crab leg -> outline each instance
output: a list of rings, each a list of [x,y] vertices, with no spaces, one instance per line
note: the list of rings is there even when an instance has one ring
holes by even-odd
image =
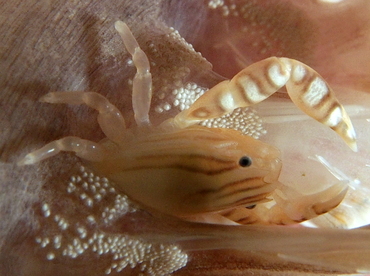
[[[181,112],[174,118],[173,122],[180,127],[185,127],[207,119],[219,117],[230,112],[239,107],[244,107],[256,104],[266,99],[285,85],[289,95],[294,103],[304,112],[321,123],[328,126],[338,133],[351,149],[357,151],[356,136],[351,121],[341,104],[339,103],[331,89],[319,74],[311,68],[298,61],[292,59],[272,57],[253,64],[240,72],[233,78],[222,82],[212,88],[198,99],[190,108]]]
[[[77,137],[73,136],[69,136],[53,141],[41,148],[28,154],[21,160],[17,164],[20,166],[34,164],[43,160],[51,157],[56,155],[62,151],[66,151],[75,152],[77,156],[90,161],[101,161],[106,156],[104,147],[97,143]]]
[[[150,72],[150,68],[149,61],[146,55],[137,42],[135,38],[128,27],[123,21],[118,21],[115,23],[115,27],[122,39],[128,52],[132,55],[134,63],[137,69],[137,72],[133,80],[133,88],[132,99],[133,109],[135,116],[135,120],[138,126],[150,124],[149,115],[149,111],[151,102],[152,94],[152,77]]]
[[[43,102],[54,103],[76,104],[77,105],[84,104],[98,111],[98,122],[102,130],[107,137],[109,139],[115,142],[120,142],[125,135],[125,122],[119,110],[103,96],[94,92],[83,92],[78,91],[74,92],[50,92],[39,99]],[[18,162],[18,165],[27,165],[36,163],[40,161],[56,155],[61,151],[71,151],[76,153],[76,155],[84,159],[92,161],[99,161],[105,157],[105,148],[98,143],[72,136],[69,136],[52,142],[37,150],[26,155],[22,160]]]
[[[84,104],[98,111],[98,122],[102,130],[107,137],[109,139],[115,142],[120,142],[125,135],[125,122],[123,117],[118,109],[103,96],[95,92],[90,92],[74,91],[72,92],[51,92],[47,94],[40,98],[40,102],[55,103],[59,103],[79,105]]]

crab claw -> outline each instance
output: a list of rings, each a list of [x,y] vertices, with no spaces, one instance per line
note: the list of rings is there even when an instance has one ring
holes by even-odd
[[[308,66],[294,59],[271,57],[255,63],[241,71],[230,80],[223,81],[212,88],[204,94],[188,109],[181,112],[174,118],[173,122],[179,127],[183,128],[188,126],[208,119],[220,117],[225,114],[231,113],[235,109],[239,107],[246,107],[256,104],[265,100],[284,86],[286,86],[288,94],[297,107],[311,117],[334,130],[347,144],[353,151],[357,151],[356,135],[350,119],[343,107],[339,102],[331,88],[317,72]]]
[[[278,206],[282,209],[285,214],[295,222],[300,222],[308,220],[330,211],[339,205],[342,201],[346,194],[348,189],[347,185],[342,183],[338,183],[330,187],[323,191],[313,194],[307,195],[303,195],[295,191],[290,188],[284,187],[285,191],[278,189],[275,191],[274,198]]]

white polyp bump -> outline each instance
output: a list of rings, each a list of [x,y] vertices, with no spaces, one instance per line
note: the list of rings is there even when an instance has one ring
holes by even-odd
[[[311,82],[311,83],[306,92],[304,93],[303,98],[306,104],[310,106],[314,106],[320,103],[324,97],[328,94],[329,90],[326,84],[321,78],[317,77]]]
[[[342,111],[340,107],[338,106],[331,112],[325,123],[327,125],[330,127],[333,127],[339,124],[339,123],[342,119]]]
[[[55,259],[55,254],[51,252],[49,253],[48,253],[46,257],[48,259],[46,260],[51,260]]]
[[[288,80],[290,76],[289,72],[285,71],[285,74],[281,74],[281,66],[278,64],[273,64],[268,70],[268,75],[270,79],[276,86],[281,87],[285,85]]]
[[[46,203],[44,203],[42,207],[42,210],[44,214],[44,217],[49,217],[51,213],[50,210],[49,205]]]
[[[87,217],[87,221],[91,224],[97,223],[96,222],[96,221],[94,217],[95,216],[90,215]]]
[[[304,66],[303,66],[299,64],[297,65],[296,65],[293,71],[293,79],[295,82],[299,82],[302,81],[302,80],[306,74],[306,70],[305,70]]]
[[[245,95],[251,102],[256,103],[263,101],[266,97],[266,96],[260,93],[260,90],[257,84],[247,76],[241,76],[240,78],[239,76],[238,82],[243,86]]]
[[[234,99],[232,95],[229,91],[226,92],[220,95],[219,102],[221,106],[225,111],[229,112],[235,109],[235,104]]]
[[[61,243],[62,239],[60,235],[58,235],[54,237],[54,247],[55,249],[59,249],[61,247]]]
[[[165,103],[163,107],[164,110],[169,111],[171,109],[171,105],[167,103]]]

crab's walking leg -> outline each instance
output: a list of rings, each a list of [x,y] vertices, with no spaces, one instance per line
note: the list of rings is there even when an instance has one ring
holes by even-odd
[[[355,151],[357,150],[355,132],[348,116],[341,104],[337,100],[333,92],[319,74],[311,68],[298,61],[286,58],[280,58],[272,57],[253,64],[240,72],[231,80],[227,80],[220,83],[208,91],[203,95],[188,109],[180,113],[174,118],[173,122],[180,127],[185,127],[207,119],[219,117],[234,110],[236,108],[249,106],[263,101],[285,85],[290,96],[295,104],[307,114],[317,120],[321,123],[330,127],[338,133],[351,148]]]
[[[21,160],[17,164],[20,166],[33,164],[56,155],[61,151],[68,151],[75,152],[77,156],[90,161],[100,161],[106,157],[104,147],[97,143],[77,137],[72,136],[68,136],[58,140],[53,141],[41,148],[28,154]]]
[[[120,111],[103,96],[94,92],[83,92],[78,91],[74,92],[50,92],[39,99],[43,102],[54,103],[76,104],[77,105],[84,104],[98,111],[98,122],[105,135],[111,140],[115,142],[120,142],[125,135],[125,123]],[[76,153],[76,155],[84,159],[92,161],[99,161],[105,157],[105,151],[103,147],[97,143],[77,137],[70,136],[52,142],[40,149],[30,153],[17,164],[22,165],[32,164],[55,155],[62,151],[71,151]]]
[[[79,105],[84,104],[98,111],[98,122],[102,130],[107,137],[109,139],[115,142],[119,142],[122,141],[122,137],[125,137],[125,123],[124,119],[119,110],[104,97],[100,94],[93,92],[72,91],[74,92],[51,92],[47,94],[40,98],[40,101],[50,103],[59,103]]]
[[[137,72],[133,80],[133,90],[132,99],[133,109],[135,116],[135,120],[138,126],[150,124],[149,115],[149,111],[151,102],[152,94],[152,77],[150,72],[150,68],[149,61],[146,55],[142,50],[128,27],[123,21],[118,21],[115,23],[115,27],[122,39],[128,52],[132,55],[134,63],[137,69]]]

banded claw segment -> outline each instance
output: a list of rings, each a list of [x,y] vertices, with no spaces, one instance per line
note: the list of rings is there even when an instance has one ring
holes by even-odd
[[[231,112],[236,108],[250,106],[258,103],[264,100],[276,92],[285,85],[288,93],[295,105],[308,115],[323,124],[331,128],[341,136],[341,137],[353,151],[357,151],[356,135],[350,119],[346,112],[335,96],[333,91],[318,73],[308,66],[296,60],[284,58],[271,57],[251,65],[240,72],[232,79],[221,82],[201,96],[190,108],[179,113],[174,119],[174,123],[180,127],[185,127],[212,118],[216,118]]]

